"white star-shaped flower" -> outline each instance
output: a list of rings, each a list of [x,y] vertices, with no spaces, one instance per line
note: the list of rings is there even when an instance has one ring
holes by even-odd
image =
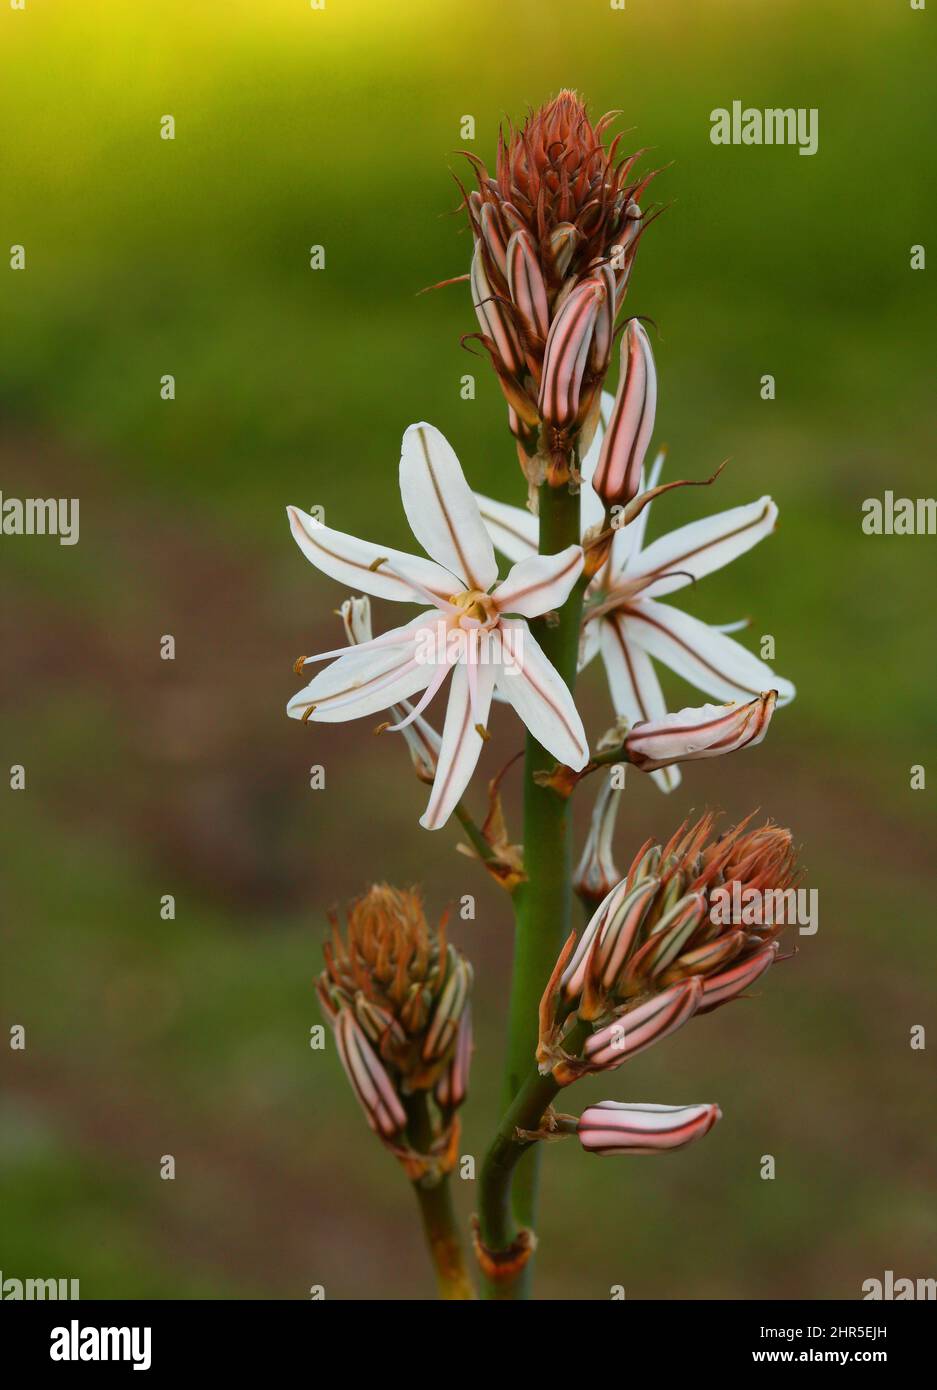
[[[303,658],[298,667],[333,657],[337,658],[287,703],[291,718],[335,723],[369,715],[423,692],[404,723],[419,716],[451,672],[452,677],[434,784],[421,824],[432,830],[443,825],[459,800],[475,768],[487,731],[485,727],[495,687],[550,755],[579,771],[588,760],[588,742],[569,690],[536,641],[525,620],[562,606],[582,571],[583,552],[576,544],[551,557],[537,555],[535,544],[499,584],[494,547],[454,451],[439,431],[423,422],[410,427],[404,435],[399,474],[402,501],[411,529],[431,559],[406,554],[333,530],[296,507],[287,508],[292,533],[304,554],[321,571],[355,590],[390,600],[431,605],[406,624],[360,645]]]
[[[768,496],[691,523],[643,545],[651,503],[630,524],[616,531],[606,564],[590,583],[585,602],[580,665],[584,666],[601,651],[616,714],[631,723],[658,719],[668,712],[653,662],[658,660],[699,689],[721,701],[747,703],[766,691],[776,691],[778,706],[792,701],[796,688],[722,630],[658,600],[720,568],[752,548],[774,529],[778,511]],[[481,515],[497,548],[510,559],[520,561],[537,551],[539,520],[525,510],[476,494]],[[603,392],[600,423],[582,467],[582,532],[601,526],[605,509],[590,485],[615,399]],[[650,774],[663,790],[672,791],[681,780],[678,767],[666,767]],[[657,486],[665,454],[659,453],[641,490]]]

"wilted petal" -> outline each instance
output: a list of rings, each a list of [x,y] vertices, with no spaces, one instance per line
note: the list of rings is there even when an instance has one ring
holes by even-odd
[[[615,775],[625,767],[621,764],[608,769],[602,780],[593,808],[588,835],[573,880],[575,890],[583,899],[597,901],[605,897],[621,878],[614,861],[613,845],[614,831],[622,788],[615,785]]]
[[[538,555],[529,557],[516,563],[492,595],[500,612],[516,613],[529,618],[536,617],[563,605],[582,571],[583,563],[583,551],[579,545],[573,545],[554,555]]]
[[[322,525],[300,509],[292,506],[287,508],[291,532],[307,559],[322,572],[348,586],[378,597],[399,601],[425,603],[428,596],[445,601],[453,590],[452,575],[432,561],[371,543]]]
[[[666,705],[660,684],[649,656],[636,644],[627,640],[625,626],[619,615],[613,613],[606,619],[601,619],[590,625],[599,628],[600,644],[615,713],[631,724],[661,719],[666,714]],[[668,768],[650,775],[665,794],[680,784],[681,776],[677,768]]]
[[[485,739],[478,729],[487,719],[498,668],[491,662],[476,665],[476,686],[473,701],[466,660],[456,665],[453,675],[435,778],[431,795],[420,824],[431,830],[442,828],[460,799],[474,771]]]
[[[796,693],[793,684],[775,674],[766,664],[728,636],[715,630],[696,618],[670,606],[642,598],[628,608],[627,613],[617,618],[629,645],[634,643],[694,685],[719,699],[747,702],[764,691],[776,690],[780,706],[789,703]]]
[[[687,708],[634,726],[628,734],[625,746],[632,763],[644,771],[661,768],[677,762],[718,756],[759,744],[764,738],[776,704],[776,693],[770,690],[748,704],[708,705],[697,708]]]
[[[654,541],[629,567],[629,581],[652,580],[643,592],[649,596],[659,597],[679,589],[726,565],[752,548],[775,529],[778,509],[770,497],[765,496],[753,503],[731,509],[686,525]]]
[[[679,1106],[650,1104],[636,1104],[602,1101],[584,1111],[578,1122],[577,1132],[584,1150],[604,1156],[659,1153],[681,1148],[705,1135],[722,1116],[718,1105],[707,1104]]]
[[[413,533],[434,560],[465,582],[465,587],[486,592],[497,578],[498,569],[491,540],[483,523],[476,503],[454,451],[439,430],[425,422],[409,426],[403,438],[399,475],[403,505]]]
[[[594,489],[607,505],[623,505],[638,494],[644,459],[655,421],[657,390],[656,372],[649,341],[641,324],[633,319],[629,323],[622,340],[621,351],[621,375],[613,409],[592,483]]]
[[[539,539],[539,520],[527,510],[499,502],[486,496],[475,493],[474,497],[487,530],[497,550],[513,561],[522,560],[537,554]]]
[[[588,744],[582,722],[566,684],[541,649],[524,621],[519,619],[503,619],[501,625],[503,660],[498,676],[498,690],[511,704],[530,732],[553,757],[577,771],[584,767],[589,757]]]

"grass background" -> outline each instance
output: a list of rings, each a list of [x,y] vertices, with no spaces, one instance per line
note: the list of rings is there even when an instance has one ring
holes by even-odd
[[[619,13],[602,0],[329,0],[321,12],[300,1],[28,0],[25,11],[0,10],[1,247],[26,246],[26,272],[0,271],[0,487],[7,496],[79,496],[81,544],[0,536],[1,766],[26,765],[27,791],[4,793],[0,1020],[27,1027],[26,1052],[0,1051],[0,1265],[5,1277],[80,1277],[82,1297],[300,1297],[417,1297],[431,1287],[405,1183],[366,1131],[333,1057],[308,1048],[324,911],[376,879],[424,883],[431,913],[474,891],[479,916],[456,930],[476,966],[479,1037],[462,1151],[480,1156],[493,1125],[510,956],[509,903],[454,847],[458,833],[419,830],[424,789],[407,776],[404,754],[360,725],[298,728],[283,717],[296,653],[335,645],[340,591],[305,564],[287,536],[283,504],[320,505],[339,528],[407,545],[395,479],[400,434],[421,417],[444,429],[479,489],[518,502],[523,492],[494,378],[458,342],[475,327],[465,286],[417,298],[419,288],[466,270],[469,248],[451,178],[463,115],[476,118],[475,152],[492,158],[499,121],[572,84],[668,165],[655,190],[668,209],[642,243],[628,309],[653,317],[661,385],[657,433],[680,476],[701,476],[730,456],[717,494],[676,493],[657,506],[650,533],[771,491],[782,511],[778,535],[680,600],[714,622],[749,614],[800,691],[757,753],[690,769],[671,799],[633,777],[621,821],[619,855],[706,805],[736,817],[755,806],[793,828],[820,899],[820,930],[752,1001],[703,1020],[605,1083],[583,1083],[581,1099],[719,1100],[726,1118],[703,1146],[658,1162],[596,1162],[561,1144],[547,1154],[540,1291],[590,1299],[624,1283],[629,1297],[855,1297],[868,1276],[934,1274],[934,1050],[911,1051],[910,1027],[934,1029],[934,790],[910,791],[912,764],[934,777],[934,538],[864,536],[863,499],[934,493],[933,272],[910,270],[910,246],[933,240],[934,15],[895,0],[632,1]],[[709,111],[737,99],[748,105],[818,107],[820,152],[711,145]],[[582,680],[581,704],[595,733],[610,721],[599,669]],[[493,772],[518,746],[518,729],[502,717],[485,768]],[[695,700],[689,688],[664,675],[672,708]],[[327,792],[308,791],[309,764],[326,764]],[[161,634],[176,636],[176,662],[158,660]],[[476,373],[477,399],[460,399],[462,373]],[[326,247],[326,270],[309,270],[310,245]],[[158,1178],[163,1153],[176,1156],[176,1181]],[[776,376],[777,400],[760,400],[762,374]],[[162,374],[176,376],[176,400],[159,399]],[[159,919],[164,893],[176,895],[176,921]],[[158,138],[162,115],[175,116],[176,140]],[[770,1152],[778,1177],[758,1176]]]

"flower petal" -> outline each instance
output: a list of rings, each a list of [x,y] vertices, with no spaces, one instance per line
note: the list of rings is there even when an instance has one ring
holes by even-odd
[[[478,664],[476,668],[476,684],[473,701],[466,661],[459,661],[454,670],[434,783],[428,804],[419,824],[432,831],[441,828],[446,822],[465,789],[475,769],[484,741],[476,726],[487,718],[498,668],[492,663]]]
[[[665,700],[651,658],[637,645],[627,640],[624,622],[616,613],[591,625],[599,628],[602,655],[615,713],[632,724],[661,719],[667,712]],[[679,785],[682,778],[678,768],[667,768],[650,774],[663,792],[668,793]]]
[[[763,691],[777,690],[779,706],[789,703],[796,693],[792,683],[778,676],[762,661],[731,638],[684,612],[642,597],[619,616],[626,638],[663,663],[701,690],[721,700],[749,701]]]
[[[400,486],[403,504],[413,533],[433,559],[463,580],[467,588],[487,591],[497,578],[498,569],[491,540],[482,521],[479,510],[454,451],[440,431],[424,422],[409,426],[403,438],[400,466]]]
[[[536,555],[520,561],[514,565],[503,582],[495,589],[493,597],[500,612],[517,613],[525,617],[536,617],[559,607],[564,603],[581,573],[584,560],[582,548],[578,545],[573,545],[554,555]]]
[[[497,550],[514,562],[537,554],[539,541],[539,519],[525,509],[499,502],[484,495],[475,493],[474,497],[487,530]]]
[[[724,566],[753,547],[775,529],[778,512],[777,505],[766,496],[753,503],[731,509],[691,523],[655,540],[634,562],[629,570],[629,580],[653,579],[653,583],[643,592],[658,597],[677,590]]]
[[[321,571],[341,583],[375,596],[398,601],[426,603],[427,594],[444,601],[453,591],[452,576],[432,561],[368,542],[325,526],[300,509],[290,506],[287,511],[293,536],[306,558]]]
[[[420,658],[419,642],[433,642],[435,624],[427,621],[429,615],[421,614],[409,624],[386,635],[400,634],[400,645],[370,649],[351,648],[317,675],[307,686],[292,696],[286,708],[290,717],[318,722],[343,722],[383,710],[425,688],[435,673],[435,665]]]
[[[500,626],[504,658],[498,676],[498,690],[512,705],[524,724],[545,749],[559,761],[578,771],[584,767],[589,757],[588,743],[582,722],[566,684],[541,649],[524,621],[520,619],[503,619]]]

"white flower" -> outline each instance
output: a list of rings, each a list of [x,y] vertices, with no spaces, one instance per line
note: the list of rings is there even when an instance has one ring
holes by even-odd
[[[403,626],[357,646],[303,658],[302,666],[331,657],[338,658],[289,701],[286,712],[298,719],[333,723],[369,715],[424,692],[403,724],[417,717],[453,672],[432,794],[420,823],[431,830],[442,826],[459,800],[477,764],[494,689],[511,705],[536,739],[555,758],[579,771],[588,760],[588,746],[582,723],[566,685],[542,651],[525,622],[562,605],[582,571],[583,553],[576,544],[553,556],[526,555],[499,585],[494,548],[454,451],[439,431],[423,422],[410,427],[404,435],[400,465],[400,493],[411,529],[432,559],[413,556],[335,531],[294,506],[287,509],[292,533],[304,554],[318,569],[350,587],[385,599],[432,605]]]
[[[607,563],[591,582],[586,597],[580,663],[583,667],[600,651],[603,658],[616,714],[630,723],[660,719],[668,710],[652,661],[660,661],[702,691],[722,701],[748,702],[763,692],[776,690],[778,706],[793,700],[796,688],[722,630],[658,600],[713,572],[747,551],[775,529],[777,507],[768,496],[684,526],[644,546],[644,539],[651,503],[629,524],[615,532]],[[539,520],[527,511],[477,495],[480,511],[497,548],[515,562],[537,552]],[[600,421],[582,468],[582,532],[601,526],[605,509],[590,485],[615,399],[603,392]],[[677,767],[669,767],[650,773],[665,792],[675,789],[681,779]],[[656,487],[665,456],[658,453],[645,486]]]

